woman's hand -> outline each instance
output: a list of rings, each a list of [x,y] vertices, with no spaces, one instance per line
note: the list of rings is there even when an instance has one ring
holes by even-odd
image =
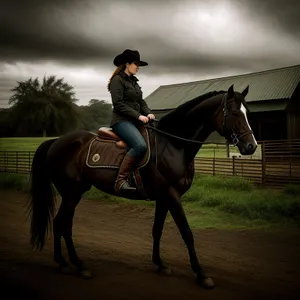
[[[144,123],[148,123],[149,120],[148,117],[141,115],[138,117],[138,121],[139,120]]]
[[[155,118],[154,114],[149,114],[148,113],[147,118],[151,120],[151,119],[154,120]]]

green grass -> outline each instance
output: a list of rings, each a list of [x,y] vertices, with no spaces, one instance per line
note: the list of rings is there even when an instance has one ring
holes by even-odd
[[[300,186],[286,188],[282,191],[267,189],[261,189],[254,186],[250,181],[245,179],[232,177],[228,178],[206,176],[206,177],[196,176],[193,186],[183,197],[183,202],[191,203],[190,207],[193,214],[199,207],[207,209],[211,214],[211,208],[224,216],[234,216],[242,219],[251,226],[264,225],[268,225],[278,223],[293,223],[300,226],[300,193],[295,191],[300,190]],[[231,218],[230,222],[227,226],[233,225],[239,219]]]
[[[28,175],[18,174],[4,173],[0,173],[0,189],[17,190],[15,191],[27,192],[28,190],[28,180],[29,176]]]
[[[182,200],[191,228],[254,229],[279,228],[283,226],[294,226],[299,227],[300,223],[300,186],[287,186],[281,191],[277,191],[257,188],[248,180],[233,177],[227,178],[207,176],[196,176],[191,189],[183,196]],[[155,202],[136,200],[138,201],[129,200],[109,195],[93,188],[89,192],[85,193],[84,198],[104,201],[108,203],[115,203],[147,206],[151,209],[153,209]],[[0,176],[0,189],[12,189],[26,192],[28,187],[28,176],[24,175],[10,174],[1,173]],[[173,221],[169,215],[166,222]]]
[[[45,138],[41,137],[29,137],[31,138],[26,137],[22,138],[18,137],[14,138],[0,138],[0,151],[35,151],[40,144],[44,141],[50,139],[54,138],[53,137],[49,137]]]
[[[224,145],[208,144],[204,144],[201,148],[199,152],[197,154],[198,157],[211,157],[222,158],[226,158],[227,156],[226,146]]]

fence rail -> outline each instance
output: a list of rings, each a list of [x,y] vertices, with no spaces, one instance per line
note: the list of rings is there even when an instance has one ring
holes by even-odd
[[[239,156],[230,155],[230,157],[226,157],[224,149],[214,149],[206,147],[204,151],[200,151],[200,156],[195,157],[195,172],[201,174],[207,175],[238,176],[249,179],[253,182],[260,185],[276,187],[280,188],[286,184],[291,183],[296,184],[300,184],[300,140],[264,141],[260,143],[260,159],[253,156],[250,158]],[[25,174],[30,172],[32,160],[34,155],[34,151],[0,151],[0,172],[4,172]],[[213,157],[208,156],[214,153]]]
[[[300,184],[300,139],[296,139],[292,140],[286,140],[264,141],[262,143],[262,155],[263,177],[263,184],[266,185],[280,186],[284,185],[288,183],[296,184]]]
[[[30,172],[32,160],[35,152],[33,151],[0,151],[0,172],[15,173],[25,174]]]
[[[253,182],[261,184],[263,183],[262,174],[262,161],[258,159],[241,159],[233,157],[231,158],[215,158],[199,157],[195,157],[195,172],[201,174],[217,176],[221,175],[222,176],[238,176],[251,179]]]

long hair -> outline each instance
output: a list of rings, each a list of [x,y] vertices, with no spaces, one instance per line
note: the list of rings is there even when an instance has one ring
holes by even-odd
[[[122,65],[118,66],[112,74],[112,75],[109,80],[108,83],[107,88],[109,92],[110,90],[110,85],[112,78],[116,75],[121,71],[125,69],[125,64],[120,64]]]

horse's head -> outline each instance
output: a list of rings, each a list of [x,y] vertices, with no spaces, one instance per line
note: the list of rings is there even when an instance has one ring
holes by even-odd
[[[232,144],[237,146],[239,150],[242,155],[250,155],[254,153],[257,147],[257,143],[250,126],[247,117],[247,111],[249,111],[245,98],[249,90],[249,86],[241,93],[234,91],[233,84],[228,90],[226,94],[224,94],[222,102],[222,109],[218,111],[216,118],[216,128],[219,134],[225,137]]]

